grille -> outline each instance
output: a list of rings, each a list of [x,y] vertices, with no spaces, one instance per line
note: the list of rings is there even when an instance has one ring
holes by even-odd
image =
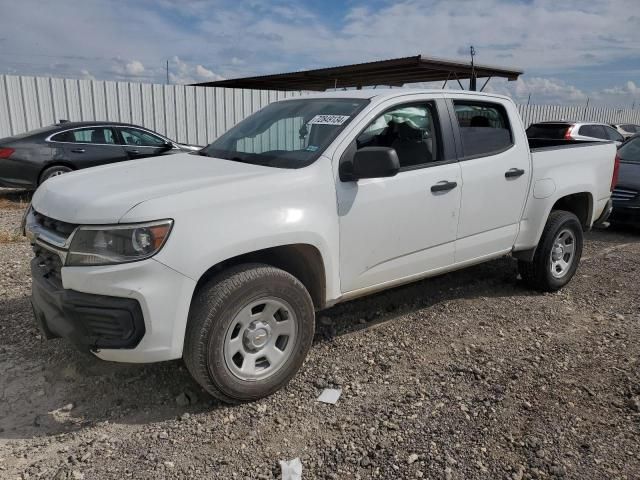
[[[57,286],[62,287],[61,269],[62,267],[62,262],[58,254],[48,250],[38,245],[33,245],[33,249],[38,266],[43,276],[52,282]]]
[[[62,236],[67,237],[73,232],[77,225],[64,222],[48,217],[37,212],[33,210],[33,216],[35,221],[42,227],[47,230],[53,231]]]
[[[615,188],[612,194],[612,199],[619,202],[628,201],[633,200],[638,197],[639,192],[637,190],[621,188]]]

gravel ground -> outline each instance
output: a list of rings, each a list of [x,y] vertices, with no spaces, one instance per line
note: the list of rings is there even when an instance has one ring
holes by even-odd
[[[517,282],[514,261],[507,258],[332,308],[321,314],[314,345],[302,370],[287,388],[265,400],[232,408],[213,401],[190,378],[181,361],[142,366],[108,364],[77,352],[61,340],[43,341],[35,328],[28,300],[30,246],[22,240],[0,243],[0,478],[93,479],[150,478],[220,478],[257,479],[280,478],[279,460],[301,458],[304,478],[361,479],[369,478],[488,479],[640,479],[640,306],[638,288],[640,268],[640,233],[609,230],[588,233],[583,262],[571,284],[559,293],[543,295],[527,290]],[[14,206],[17,195],[0,195],[0,232],[10,232],[20,220],[21,209]],[[315,398],[327,385],[344,389],[336,406],[317,403]]]

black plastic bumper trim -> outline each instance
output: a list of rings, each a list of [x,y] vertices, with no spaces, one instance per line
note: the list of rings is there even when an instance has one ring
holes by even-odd
[[[131,349],[137,346],[145,334],[144,318],[139,303],[135,299],[89,294],[63,288],[43,275],[36,258],[31,262],[32,282],[32,304],[36,321],[45,338],[64,337],[83,350],[114,349]]]

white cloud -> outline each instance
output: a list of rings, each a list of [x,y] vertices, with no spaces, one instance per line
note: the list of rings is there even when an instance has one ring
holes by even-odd
[[[640,95],[640,88],[633,81],[629,80],[622,86],[617,85],[617,86],[603,89],[603,93],[611,95],[633,96]]]
[[[186,84],[202,82],[203,81],[212,81],[225,79],[224,77],[214,72],[199,64],[195,65],[185,61],[175,55],[169,65],[170,71],[169,77],[172,83]]]
[[[200,78],[204,80],[214,81],[215,80],[222,80],[223,77],[217,74],[201,65],[197,65],[195,68],[195,74]]]
[[[150,77],[145,73],[146,70],[144,65],[141,61],[137,60],[124,59],[119,57],[110,59],[111,67],[111,72],[115,73],[115,78],[119,80],[144,80]]]
[[[82,79],[91,80],[95,80],[95,78],[87,69],[83,69],[80,71],[80,75]]]
[[[141,62],[137,60],[133,60],[125,65],[125,69],[128,74],[134,76],[138,76],[142,74],[145,70],[144,66]]]

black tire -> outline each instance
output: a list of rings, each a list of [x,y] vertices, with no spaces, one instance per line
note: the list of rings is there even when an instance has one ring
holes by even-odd
[[[190,311],[185,338],[183,358],[190,373],[199,384],[213,396],[227,403],[235,403],[251,401],[270,395],[285,386],[300,368],[311,346],[315,330],[315,315],[313,303],[309,293],[299,280],[285,271],[264,264],[246,264],[233,267],[210,280],[195,294]],[[291,307],[295,316],[297,332],[289,358],[270,376],[260,380],[243,380],[234,375],[225,359],[224,346],[228,329],[241,309],[264,297],[282,299]]]
[[[544,229],[532,262],[518,260],[518,270],[525,284],[534,289],[546,292],[554,292],[565,286],[575,274],[579,264],[584,243],[582,226],[578,218],[572,212],[559,210],[551,212]],[[551,257],[555,239],[562,231],[569,229],[573,234],[575,239],[574,254],[571,264],[561,278],[556,277],[552,274],[551,265]]]
[[[73,171],[73,169],[67,166],[61,165],[57,165],[44,169],[40,176],[38,185],[41,185],[45,181],[52,177],[63,174]]]

